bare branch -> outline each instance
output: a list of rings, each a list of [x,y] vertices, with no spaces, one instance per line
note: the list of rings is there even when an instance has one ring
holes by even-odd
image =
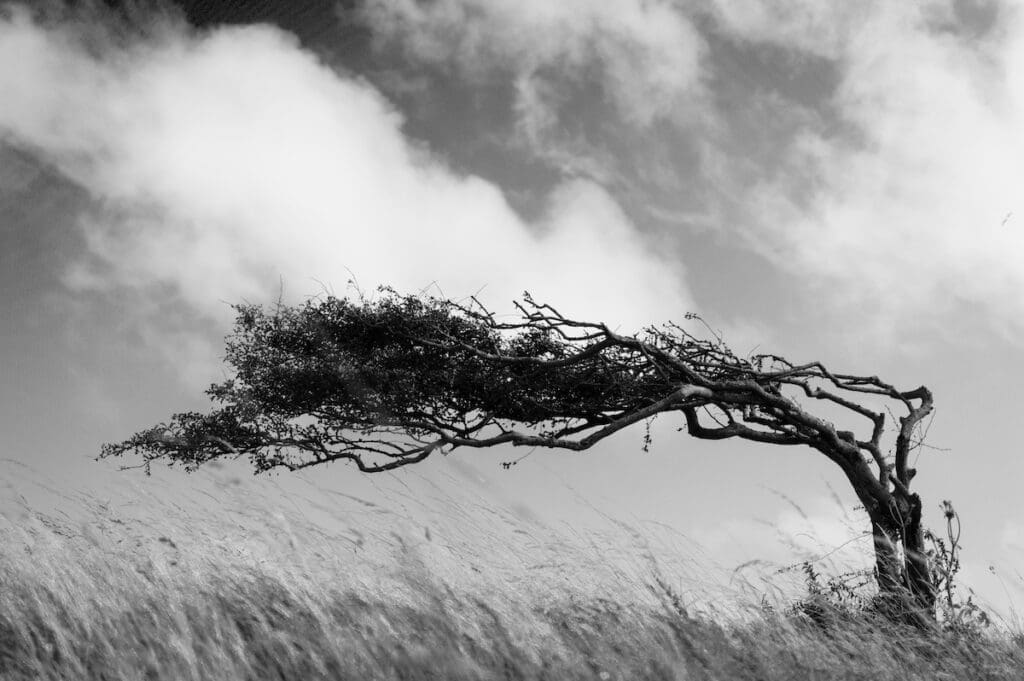
[[[926,602],[930,594],[920,529],[920,499],[909,490],[914,473],[907,463],[910,452],[920,446],[924,419],[933,411],[932,395],[925,387],[902,391],[876,377],[832,372],[819,361],[797,364],[772,353],[741,357],[732,352],[719,333],[693,314],[713,337],[701,337],[673,322],[633,336],[615,331],[605,324],[571,319],[549,304],[539,304],[527,295],[517,304],[518,318],[501,321],[473,296],[466,303],[398,294],[385,288],[375,300],[326,297],[293,308],[279,303],[270,310],[239,304],[234,334],[228,338],[226,360],[235,369],[231,378],[207,390],[218,407],[208,414],[184,413],[119,443],[104,446],[100,457],[139,454],[145,467],[159,459],[191,470],[216,458],[248,456],[257,472],[280,468],[295,470],[346,460],[365,473],[388,471],[420,462],[435,452],[506,445],[582,451],[660,413],[681,413],[690,436],[706,440],[738,439],[767,444],[810,447],[837,463],[872,520],[880,585],[889,590],[909,583]],[[886,417],[901,406],[892,464],[885,457]],[[848,415],[861,432],[843,429],[812,410],[815,406]],[[904,542],[906,569],[897,569],[896,541]]]

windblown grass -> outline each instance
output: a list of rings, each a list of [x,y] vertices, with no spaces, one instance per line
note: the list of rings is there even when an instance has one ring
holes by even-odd
[[[560,544],[540,545],[537,538],[527,539],[546,560],[525,564],[515,558],[524,548],[483,538],[487,555],[471,555],[436,538],[413,536],[408,527],[378,536],[389,540],[388,550],[375,556],[290,521],[265,521],[262,536],[224,517],[212,518],[184,505],[135,524],[110,511],[108,505],[83,497],[77,501],[90,514],[85,521],[30,509],[0,530],[0,679],[363,679],[720,679],[724,680],[877,679],[1024,679],[1024,646],[1010,634],[971,635],[921,632],[862,615],[827,610],[817,623],[782,606],[737,608],[730,613],[692,612],[657,570],[598,572],[601,556]],[[445,567],[445,555],[462,571]],[[231,538],[249,533],[247,544]]]

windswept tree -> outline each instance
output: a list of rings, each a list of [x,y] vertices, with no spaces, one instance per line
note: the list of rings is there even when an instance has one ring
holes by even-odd
[[[915,472],[908,462],[934,401],[928,388],[899,389],[877,377],[836,373],[817,362],[796,364],[774,354],[739,357],[716,335],[697,335],[676,324],[649,328],[637,335],[621,335],[602,323],[577,321],[526,296],[514,321],[501,320],[472,299],[467,303],[399,294],[384,288],[375,299],[324,298],[296,306],[237,306],[237,324],[227,343],[226,359],[234,371],[233,377],[207,390],[217,407],[209,413],[182,413],[119,444],[104,445],[101,457],[136,453],[146,466],[159,459],[191,469],[221,457],[249,456],[257,471],[301,469],[344,460],[366,473],[393,470],[457,448],[481,448],[501,445],[584,450],[626,428],[663,413],[679,413],[684,431],[696,438],[711,440],[738,439],[779,446],[808,446],[839,466],[871,520],[879,592],[926,618],[933,617],[936,595],[921,523],[922,499],[910,490]]]

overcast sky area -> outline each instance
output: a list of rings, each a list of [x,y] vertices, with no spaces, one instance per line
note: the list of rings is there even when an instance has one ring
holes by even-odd
[[[117,462],[93,462],[100,447],[179,412],[206,407],[205,386],[224,377],[221,356],[236,302],[272,303],[386,285],[458,298],[475,294],[502,315],[524,290],[572,315],[631,332],[696,311],[739,353],[771,352],[853,373],[876,374],[908,390],[924,383],[935,392],[937,409],[916,480],[930,525],[941,527],[940,500],[952,499],[963,517],[966,577],[994,606],[1024,608],[1024,461],[1013,429],[1020,418],[1024,320],[1024,9],[1010,1],[824,2],[817,0],[377,0],[223,3],[184,1],[109,10],[0,4],[0,456],[81,493],[121,485],[156,492],[193,483],[183,472],[116,472]],[[642,452],[643,429],[623,432],[586,454],[536,453],[506,472],[498,464],[524,452],[460,453],[391,476],[389,483],[438,495],[437,480],[463,481],[488,500],[558,526],[595,507],[624,522],[661,522],[697,543],[727,570],[754,559],[787,561],[778,530],[822,553],[854,536],[842,515],[856,504],[838,469],[813,451],[689,439],[662,416],[650,452]],[[312,475],[340,490],[371,494],[371,483],[341,465]]]

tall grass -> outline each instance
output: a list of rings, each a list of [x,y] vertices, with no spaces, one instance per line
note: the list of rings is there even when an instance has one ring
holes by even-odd
[[[468,519],[485,511],[471,508],[455,525],[464,534],[416,533],[387,513],[378,528],[363,522],[362,543],[347,541],[285,516],[276,516],[253,498],[248,513],[266,513],[250,526],[209,509],[243,499],[163,503],[152,516],[131,518],[89,495],[78,495],[79,513],[44,511],[24,506],[0,530],[0,679],[605,679],[1024,679],[1024,646],[1010,634],[923,632],[820,604],[816,610],[750,605],[726,611],[694,611],[648,555],[638,554],[639,570],[600,569],[604,561],[594,546],[578,548],[525,532],[518,547],[511,535],[486,536],[497,524],[492,517],[474,526]],[[369,545],[386,541],[387,549],[374,554]],[[522,560],[528,544],[535,558]]]

